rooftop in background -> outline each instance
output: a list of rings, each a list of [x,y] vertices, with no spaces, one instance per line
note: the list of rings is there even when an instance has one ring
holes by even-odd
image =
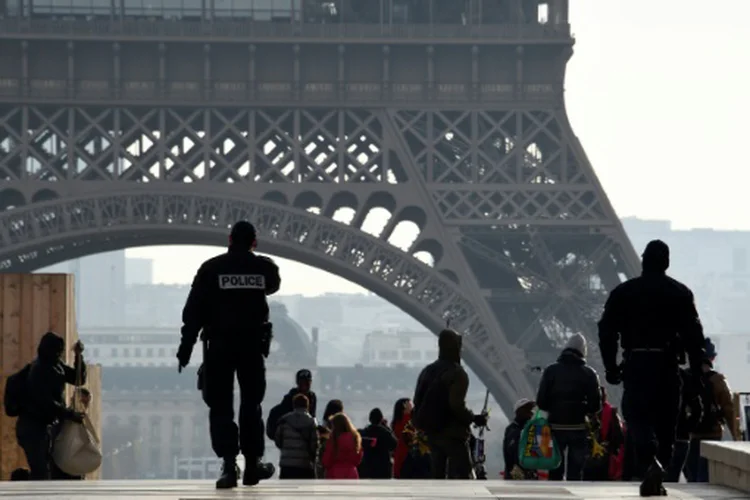
[[[137,0],[9,0],[0,4],[0,34],[50,34],[66,31],[72,35],[115,36],[119,35],[176,36],[248,36],[314,38],[346,38],[369,39],[386,38],[491,39],[518,38],[571,40],[566,1],[530,0],[480,0],[447,2],[439,0],[264,0],[156,0],[149,2]],[[122,28],[119,32],[111,30],[118,25]],[[66,28],[59,20],[69,21]],[[166,23],[169,27],[159,28]]]

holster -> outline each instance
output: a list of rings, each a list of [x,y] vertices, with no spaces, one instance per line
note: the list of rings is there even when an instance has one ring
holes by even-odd
[[[262,355],[267,359],[270,354],[270,350],[273,338],[273,324],[270,322],[266,322],[261,325],[261,342],[260,346]]]

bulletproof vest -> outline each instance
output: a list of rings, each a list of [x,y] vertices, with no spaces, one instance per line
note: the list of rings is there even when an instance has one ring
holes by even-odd
[[[250,327],[256,326],[268,321],[269,311],[265,292],[267,278],[264,274],[266,267],[259,258],[249,253],[230,253],[222,256],[219,260],[215,261],[210,274],[206,280],[208,298],[213,307],[208,308],[207,329],[212,331],[239,330],[246,330]]]

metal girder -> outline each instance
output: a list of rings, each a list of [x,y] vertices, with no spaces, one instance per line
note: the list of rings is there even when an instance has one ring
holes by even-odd
[[[317,266],[361,284],[395,303],[436,332],[450,316],[454,327],[467,333],[470,364],[507,411],[515,398],[531,396],[536,377],[525,369],[553,356],[570,333],[582,332],[593,342],[593,326],[608,291],[637,268],[637,258],[561,109],[477,110],[415,110],[271,108],[246,109],[42,107],[20,106],[0,109],[0,259],[6,270],[28,270],[94,252],[141,245],[187,243],[223,244],[229,224],[242,217],[257,222],[269,252]],[[419,227],[414,242],[398,249],[390,239],[398,224],[408,221]],[[365,234],[366,218],[377,207],[391,214],[378,234]],[[342,208],[351,209],[350,223],[335,222],[334,215]],[[424,251],[431,256],[432,267],[414,258]]]
[[[305,211],[273,203],[164,191],[165,185],[159,184],[147,194],[95,192],[84,198],[51,201],[0,213],[0,259],[6,271],[35,269],[35,260],[53,252],[68,258],[98,252],[101,244],[111,244],[106,248],[171,243],[219,243],[225,241],[227,231],[234,221],[244,219],[255,221],[262,236],[262,243],[271,253],[315,265],[367,287],[396,304],[435,331],[441,328],[449,316],[453,325],[467,335],[468,360],[478,373],[493,374],[487,382],[498,394],[513,395],[518,391],[507,382],[504,373],[508,368],[498,353],[497,340],[481,322],[475,306],[462,289],[440,273],[391,245],[358,230]]]

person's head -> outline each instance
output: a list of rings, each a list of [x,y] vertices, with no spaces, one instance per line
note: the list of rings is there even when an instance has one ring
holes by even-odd
[[[369,414],[368,420],[371,425],[378,425],[382,423],[384,419],[384,416],[382,412],[379,408],[373,408]]]
[[[312,382],[312,375],[309,369],[300,369],[296,374],[296,382],[297,388],[300,392],[304,393],[308,393],[310,391]]]
[[[456,362],[460,362],[460,358],[462,345],[462,336],[454,330],[447,328],[440,332],[438,336],[439,358],[445,360]]]
[[[309,400],[306,395],[301,393],[297,393],[292,399],[292,405],[295,410],[299,409],[300,410],[309,411]]]
[[[10,481],[30,481],[31,477],[30,470],[22,468],[17,468],[11,472]]]
[[[704,346],[706,358],[713,364],[717,355],[716,347],[710,338],[711,337],[706,337],[705,340],[705,346]]]
[[[81,403],[84,409],[88,409],[90,405],[92,397],[90,391],[86,388],[81,387],[76,389],[78,393]]]
[[[584,357],[588,356],[587,355],[587,342],[584,336],[579,333],[575,333],[568,339],[565,346],[564,350],[572,350]]]
[[[257,245],[257,235],[255,227],[248,221],[243,220],[236,223],[232,228],[229,238],[229,248],[244,251],[254,250]]]
[[[38,356],[40,360],[47,362],[57,362],[63,357],[65,350],[65,340],[59,335],[50,331],[43,335],[38,346]]]
[[[398,399],[394,405],[393,411],[393,415],[391,421],[391,426],[394,426],[401,422],[405,416],[410,415],[413,408],[413,404],[409,398],[402,398]]]
[[[344,411],[344,407],[342,401],[337,399],[334,399],[329,401],[325,408],[323,416],[323,423],[329,422],[329,420],[334,414],[340,413]]]
[[[514,408],[515,416],[515,420],[520,423],[524,423],[531,419],[534,413],[535,406],[535,402],[533,400],[522,398],[515,403]]]
[[[659,239],[653,240],[648,243],[642,255],[642,269],[644,273],[664,273],[670,267],[670,250],[668,245]]]
[[[355,440],[355,450],[357,451],[361,450],[361,436],[353,425],[350,420],[343,412],[335,413],[331,418],[331,423],[332,433],[331,437],[334,448],[334,456],[337,452],[338,444],[338,440],[341,435],[348,433],[352,434]]]

